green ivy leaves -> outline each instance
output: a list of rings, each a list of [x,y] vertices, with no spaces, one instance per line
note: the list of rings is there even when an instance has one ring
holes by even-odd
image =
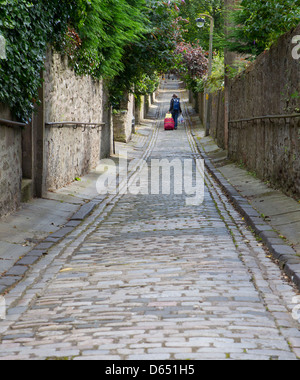
[[[123,93],[136,87],[139,94],[152,89],[157,83],[157,73],[173,64],[171,54],[175,47],[172,37],[172,23],[178,15],[178,6],[183,0],[173,0],[168,3],[162,0],[49,0],[0,0],[0,34],[6,39],[6,60],[0,60],[0,103],[5,103],[21,121],[27,121],[31,118],[33,109],[38,97],[38,90],[41,85],[40,74],[44,67],[44,61],[47,47],[50,43],[60,52],[68,56],[70,64],[78,75],[89,75],[97,79],[103,78],[110,83],[111,99],[120,99]]]
[[[9,0],[0,2],[0,33],[5,37],[7,45],[6,48],[7,60],[0,60],[0,102],[8,105],[16,116],[22,121],[28,121],[31,117],[35,102],[38,97],[38,90],[41,84],[40,73],[43,68],[47,43],[53,41],[58,40],[65,31],[67,25],[69,6],[72,2],[68,0],[52,0],[50,4],[37,0]]]

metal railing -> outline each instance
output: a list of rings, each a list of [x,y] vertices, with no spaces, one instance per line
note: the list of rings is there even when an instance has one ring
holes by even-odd
[[[4,119],[0,119],[0,124],[1,126],[12,127],[22,128],[27,126],[29,125],[25,123],[17,122],[13,121]]]
[[[269,119],[269,120],[274,119],[288,119],[293,118],[300,117],[300,112],[299,114],[295,114],[277,115],[268,115],[256,117],[246,118],[245,119],[233,120],[229,121],[229,124],[234,123],[244,122],[248,122],[256,120],[260,120]]]
[[[100,128],[104,127],[107,124],[103,123],[92,123],[72,122],[50,122],[44,124],[48,127],[56,127],[61,128],[65,127],[70,126],[76,129],[79,127],[84,127],[85,130],[88,127],[93,129]],[[26,123],[17,122],[0,118],[0,125],[8,127],[16,127],[21,128],[26,127],[30,124]]]
[[[83,127],[85,132],[86,128],[96,129],[96,128],[101,129],[107,124],[103,123],[88,123],[69,121],[65,121],[67,122],[49,122],[45,123],[46,127],[54,127],[58,128],[69,127],[73,127],[73,129],[76,129],[80,127]]]

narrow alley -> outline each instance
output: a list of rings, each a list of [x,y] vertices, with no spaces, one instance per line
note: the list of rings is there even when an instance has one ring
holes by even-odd
[[[292,316],[293,300],[298,294],[296,288],[285,279],[279,267],[274,263],[265,247],[259,242],[211,176],[205,173],[204,201],[195,205],[187,205],[185,194],[174,191],[169,194],[133,194],[122,190],[122,185],[128,178],[120,178],[118,192],[107,196],[82,223],[33,265],[23,280],[5,295],[7,307],[5,320],[0,321],[0,359],[139,360],[204,360],[208,359],[263,360],[296,360],[299,354],[293,342],[299,339],[299,323]],[[176,162],[193,161],[193,168],[188,175],[195,176],[196,164],[201,158],[194,139],[203,132],[192,133],[190,117],[193,111],[181,82],[170,80],[161,89],[157,101],[150,111],[151,128],[141,126],[128,148],[128,158],[130,162],[129,178],[135,182],[141,160],[146,163],[165,159]],[[163,120],[174,92],[178,93],[182,101],[185,125],[180,125],[177,131],[164,131]],[[177,181],[175,171],[171,170],[171,184]]]

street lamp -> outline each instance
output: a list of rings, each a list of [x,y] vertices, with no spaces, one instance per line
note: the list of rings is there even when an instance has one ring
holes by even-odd
[[[205,19],[201,18],[197,18],[199,19],[196,19],[196,23],[198,28],[203,28],[205,24]]]
[[[205,18],[209,18],[210,20],[210,34],[209,53],[209,61],[208,76],[211,76],[212,72],[213,52],[213,41],[214,23],[214,19],[212,16],[205,14],[201,14],[199,18],[197,19],[196,20],[197,27],[202,28],[204,27],[205,23]],[[209,136],[209,132],[210,128],[208,121],[208,106],[209,92],[207,88],[206,88],[205,92],[206,110],[206,136]]]

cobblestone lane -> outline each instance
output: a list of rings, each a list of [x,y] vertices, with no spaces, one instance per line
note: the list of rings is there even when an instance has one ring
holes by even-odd
[[[16,289],[24,295],[8,310],[7,320],[0,323],[1,333],[0,358],[25,359],[67,358],[74,359],[155,359],[296,359],[299,355],[299,324],[292,318],[293,300],[297,293],[284,279],[279,268],[271,260],[211,178],[207,177],[204,203],[198,206],[186,206],[186,195],[137,195],[127,194],[115,198],[98,218],[72,240],[72,236],[66,239],[64,251],[32,285],[30,277]],[[197,157],[188,128],[166,133],[161,125],[147,159],[189,159]],[[160,116],[162,117],[177,83],[176,82],[160,95]]]

